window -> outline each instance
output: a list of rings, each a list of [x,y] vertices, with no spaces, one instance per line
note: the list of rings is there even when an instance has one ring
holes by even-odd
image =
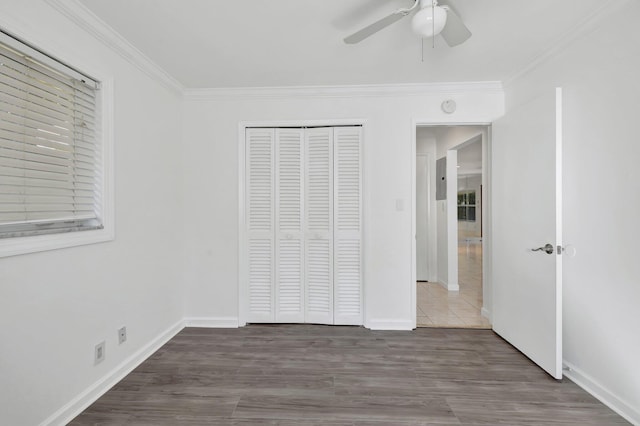
[[[476,191],[472,190],[470,191],[462,191],[458,192],[458,221],[465,221],[476,222]]]
[[[101,83],[50,57],[0,30],[0,257],[109,240],[113,239],[111,166],[112,82],[108,79]]]
[[[96,229],[102,228],[101,208],[101,171],[100,148],[97,130],[96,100],[99,84],[91,79],[64,65],[47,57],[28,46],[4,34],[0,34],[0,140],[0,238],[7,238]]]

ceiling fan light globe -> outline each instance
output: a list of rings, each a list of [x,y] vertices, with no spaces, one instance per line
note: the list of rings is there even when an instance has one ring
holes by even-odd
[[[432,7],[428,6],[418,11],[414,16],[412,20],[412,30],[418,35],[422,37],[432,37],[440,33],[444,28],[447,18],[447,13],[445,9],[439,6]]]

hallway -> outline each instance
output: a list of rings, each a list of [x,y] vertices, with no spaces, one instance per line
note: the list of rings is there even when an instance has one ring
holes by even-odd
[[[458,252],[459,280],[460,292],[449,292],[437,282],[417,282],[417,327],[487,328],[491,328],[489,321],[481,315],[482,301],[482,245],[479,239],[469,238],[459,239]]]

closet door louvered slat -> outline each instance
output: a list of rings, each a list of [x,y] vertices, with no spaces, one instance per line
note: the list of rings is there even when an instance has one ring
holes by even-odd
[[[248,276],[248,297],[247,322],[273,322],[275,318],[275,297],[274,284],[275,280],[274,261],[274,212],[274,149],[275,129],[247,129],[246,138],[246,208]]]
[[[276,129],[276,240],[277,244],[276,267],[276,322],[287,323],[294,322],[304,322],[304,317],[303,254],[304,248],[302,231],[303,221],[303,129]]]
[[[306,322],[326,324],[333,324],[333,213],[333,128],[328,128],[306,129],[305,138],[305,238],[306,242],[305,255],[306,272],[305,291]]]
[[[334,323],[345,325],[358,325],[363,323],[362,306],[362,290],[361,261],[362,255],[361,232],[362,202],[361,198],[362,188],[361,159],[361,136],[362,127],[342,127],[334,129],[334,264]]]

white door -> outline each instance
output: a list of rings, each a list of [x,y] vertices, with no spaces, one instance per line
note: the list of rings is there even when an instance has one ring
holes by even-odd
[[[302,283],[304,279],[303,267],[304,263],[303,224],[303,133],[303,129],[275,129],[275,193],[275,204],[276,225],[275,230],[276,252],[275,285],[275,322],[286,323],[304,322],[304,287]]]
[[[559,248],[562,244],[561,226],[562,104],[562,92],[559,88],[543,94],[525,104],[508,111],[504,117],[494,123],[492,129],[493,291],[493,327],[495,331],[555,378],[562,379],[562,257]]]
[[[245,322],[311,323],[357,325],[363,324],[362,269],[362,191],[361,148],[362,130],[360,126],[346,126],[337,128],[249,128],[246,134],[245,185],[246,233],[244,243],[245,251],[242,262],[243,300],[242,315]]]
[[[306,246],[305,255],[306,277],[305,281],[306,315],[306,323],[333,324],[333,180],[333,128],[312,128],[306,130],[304,147],[305,155],[305,240]]]
[[[247,129],[246,138],[246,164],[245,169],[246,191],[245,196],[247,252],[248,305],[246,309],[248,322],[273,322],[275,314],[275,280],[273,262],[275,249],[274,244],[274,198],[273,194],[274,172],[274,151],[275,129]]]
[[[334,129],[334,287],[334,324],[347,325],[359,325],[363,323],[362,306],[362,286],[361,265],[362,251],[361,230],[362,204],[361,200],[362,186],[361,163],[361,137],[362,127],[338,127]]]

